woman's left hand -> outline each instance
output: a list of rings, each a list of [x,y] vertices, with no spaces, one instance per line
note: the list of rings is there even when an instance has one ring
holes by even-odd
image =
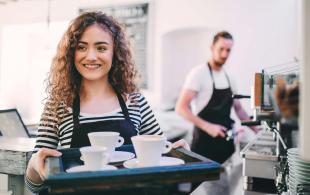
[[[185,149],[190,151],[190,147],[188,143],[183,139],[179,140],[173,143],[172,146],[174,148],[182,147],[185,148]]]

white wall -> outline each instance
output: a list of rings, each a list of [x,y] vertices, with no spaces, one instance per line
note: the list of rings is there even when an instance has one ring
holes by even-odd
[[[186,76],[193,66],[201,63],[205,63],[206,59],[211,55],[207,52],[212,41],[210,38],[214,33],[214,29],[203,27],[185,27],[187,28],[178,29],[168,32],[163,35],[161,39],[162,46],[161,51],[161,63],[160,63],[163,68],[160,75],[161,77],[161,100],[164,102],[160,106],[165,109],[173,108],[183,86],[183,83],[186,78]]]
[[[163,65],[163,36],[172,31],[185,28],[205,28],[214,30],[228,30],[233,34],[235,41],[235,45],[230,59],[227,64],[227,69],[236,79],[240,93],[249,94],[254,72],[260,71],[264,67],[291,61],[294,56],[299,57],[297,39],[297,2],[294,0],[215,0],[150,0],[151,7],[150,12],[150,19],[149,54],[148,58],[149,66],[150,90],[145,92],[153,106],[157,106],[165,104],[166,91],[175,90],[174,82],[166,82],[168,77],[183,83],[183,75],[166,72],[167,69]],[[3,26],[11,24],[41,23],[46,21],[47,5],[47,1],[37,0],[21,0],[0,7],[0,34]],[[90,1],[78,0],[51,0],[51,21],[65,22],[75,17],[79,7],[89,7],[102,6],[110,4],[120,4],[134,2],[146,2],[148,1],[112,0],[108,1],[94,0]],[[6,74],[3,70],[3,66],[8,66],[8,64],[0,64],[0,95],[6,96],[3,91],[3,87],[7,81],[1,76]],[[182,64],[179,63],[175,64],[171,63],[173,67],[168,68],[170,70],[177,70],[182,68]],[[204,55],[198,55],[199,60],[193,62],[193,67],[198,61],[205,62]],[[193,52],[196,49],[194,44],[183,47],[192,47]],[[249,101],[243,101],[249,111]],[[186,62],[186,54],[178,57],[183,58]],[[210,32],[208,39],[212,39]],[[208,48],[205,52],[208,57]],[[22,114],[27,112],[22,109]],[[3,53],[4,52],[0,51],[1,58]],[[177,62],[183,61],[177,58]],[[27,98],[30,101],[34,98]],[[4,41],[0,39],[0,44]],[[197,54],[202,52],[197,50]],[[22,65],[27,67],[27,63]],[[16,54],[21,51],[17,50]]]

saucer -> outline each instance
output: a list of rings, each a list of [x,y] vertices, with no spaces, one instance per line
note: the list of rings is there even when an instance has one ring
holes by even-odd
[[[131,159],[135,157],[135,154],[130,152],[122,151],[114,151],[110,157],[109,163],[113,163],[125,161]],[[83,160],[82,156],[80,159],[83,161]]]
[[[165,166],[178,165],[185,164],[184,160],[178,158],[170,157],[161,157],[160,161],[160,165],[157,166]],[[128,160],[123,163],[123,166],[126,168],[139,168],[142,166],[139,166],[139,162],[137,158],[133,158],[135,159]]]
[[[135,157],[135,154],[130,152],[122,151],[115,151],[115,153],[114,151],[110,157],[110,161],[108,162],[112,163],[125,161],[131,159]]]
[[[116,167],[112,165],[103,165],[100,169],[96,170],[91,170],[87,167],[84,165],[80,165],[82,166],[78,166],[72,167],[66,170],[66,172],[70,173],[79,172],[93,171],[97,171],[112,170],[117,170],[117,167]]]

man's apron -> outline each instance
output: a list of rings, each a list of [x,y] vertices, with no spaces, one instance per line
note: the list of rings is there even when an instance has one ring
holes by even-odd
[[[233,103],[231,86],[229,80],[228,76],[225,74],[229,84],[229,87],[225,89],[216,89],[213,75],[212,70],[209,64],[208,65],[213,83],[213,90],[212,95],[208,103],[197,115],[206,121],[224,126],[228,129],[231,129],[234,122],[230,117],[231,109]],[[197,127],[194,128],[192,147],[192,151],[193,151],[206,157],[222,164],[225,161],[234,153],[235,149],[233,140],[227,141],[225,138],[219,137],[214,138],[212,137],[204,131]]]

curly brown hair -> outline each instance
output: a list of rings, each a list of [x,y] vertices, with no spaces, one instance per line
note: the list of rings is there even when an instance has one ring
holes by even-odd
[[[116,91],[122,94],[131,93],[137,91],[137,87],[135,83],[135,78],[137,74],[132,57],[130,46],[123,28],[118,21],[117,21],[112,17],[100,12],[84,12],[72,21],[63,36],[58,45],[57,52],[53,59],[51,69],[47,81],[47,86],[46,91],[52,107],[56,109],[63,104],[72,108],[73,100],[79,93],[81,85],[81,79],[82,77],[75,67],[74,61],[74,57],[77,45],[77,44],[86,28],[94,24],[99,24],[103,29],[108,31],[112,36],[114,43],[114,52],[111,69],[108,74],[108,78],[109,82]]]

